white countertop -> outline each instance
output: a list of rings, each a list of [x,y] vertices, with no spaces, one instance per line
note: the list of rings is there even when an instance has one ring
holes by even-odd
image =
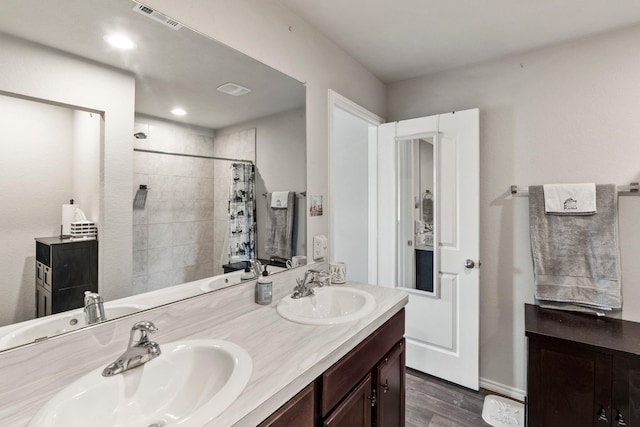
[[[406,305],[408,295],[403,291],[367,285],[352,283],[340,286],[350,286],[365,290],[374,295],[377,303],[376,309],[369,315],[359,320],[334,326],[317,326],[294,323],[281,318],[277,313],[274,305],[247,314],[199,336],[203,337],[227,339],[241,346],[252,355],[254,364],[252,378],[244,391],[230,407],[209,425],[214,426],[255,426],[267,417],[314,380]]]
[[[291,291],[294,279],[301,271],[293,271],[274,275],[274,302],[267,307],[253,303],[253,281],[140,313],[51,339],[47,341],[0,353],[0,376],[4,383],[0,391],[0,425],[24,426],[40,407],[58,391],[87,372],[109,362],[124,350],[131,325],[141,319],[153,321],[160,330],[152,338],[160,344],[190,338],[212,338],[228,340],[241,346],[251,354],[253,362],[253,373],[248,385],[234,403],[208,425],[217,427],[232,426],[254,427],[294,396],[399,311],[408,302],[408,294],[400,290],[349,282],[345,285],[363,289],[372,294],[378,303],[372,313],[356,321],[332,326],[318,326],[298,324],[283,319],[276,312],[277,301]]]

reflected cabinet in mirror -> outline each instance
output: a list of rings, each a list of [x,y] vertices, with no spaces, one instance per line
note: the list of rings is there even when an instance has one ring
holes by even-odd
[[[0,292],[0,350],[32,342],[86,326],[85,295],[87,291],[100,294],[107,320],[235,284],[257,274],[257,262],[248,272],[249,260],[260,260],[272,274],[282,270],[293,255],[306,255],[306,162],[305,85],[215,41],[205,37],[154,10],[129,0],[67,0],[46,3],[39,0],[6,0],[0,6],[0,60],[3,64],[0,82],[0,123],[5,140],[0,166],[2,206],[0,210],[2,281]]]
[[[437,135],[397,141],[397,202],[398,216],[397,245],[398,285],[404,288],[417,290],[437,297],[439,288],[438,273],[438,249],[436,211],[434,204],[437,185],[437,164],[434,160],[436,151]]]

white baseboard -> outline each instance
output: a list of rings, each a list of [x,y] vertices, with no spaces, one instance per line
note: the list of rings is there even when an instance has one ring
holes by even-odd
[[[480,378],[479,384],[481,388],[491,391],[495,392],[504,396],[523,402],[525,401],[526,391],[522,390],[489,380],[485,378]]]

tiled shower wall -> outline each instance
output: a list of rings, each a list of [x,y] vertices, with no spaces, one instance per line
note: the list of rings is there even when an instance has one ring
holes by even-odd
[[[134,193],[141,184],[148,185],[149,189],[144,207],[134,207],[133,230],[133,292],[137,294],[211,276],[222,271],[221,265],[226,262],[223,250],[226,230],[230,162],[208,159],[150,153],[134,152]],[[253,130],[253,143],[240,143],[239,148],[231,145],[239,140],[244,141],[241,135],[230,135],[222,139],[217,149],[213,131],[190,128],[149,119],[137,118],[135,132],[145,132],[147,139],[136,139],[133,145],[137,148],[187,154],[228,157],[227,153],[242,153],[250,145],[255,158],[255,130]]]

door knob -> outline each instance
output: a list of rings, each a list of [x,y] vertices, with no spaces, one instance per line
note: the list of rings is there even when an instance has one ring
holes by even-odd
[[[470,259],[466,259],[464,263],[464,267],[468,269],[473,269],[475,266],[475,262],[472,260]]]

